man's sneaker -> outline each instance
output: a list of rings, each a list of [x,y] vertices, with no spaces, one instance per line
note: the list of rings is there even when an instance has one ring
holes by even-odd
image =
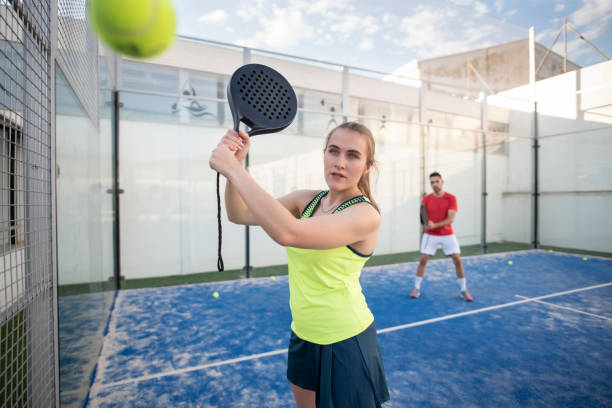
[[[411,298],[416,299],[420,297],[420,290],[418,288],[414,287],[411,296]]]
[[[460,295],[465,301],[472,302],[473,300],[471,296],[467,290],[468,289],[461,291]]]

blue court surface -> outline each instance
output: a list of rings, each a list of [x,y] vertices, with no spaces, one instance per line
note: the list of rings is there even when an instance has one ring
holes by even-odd
[[[535,250],[464,258],[468,285],[475,302],[461,301],[452,263],[449,259],[430,261],[418,301],[409,298],[417,263],[405,263],[364,269],[361,280],[366,298],[375,316],[391,397],[384,407],[612,407],[612,260],[540,251]],[[287,277],[265,278],[194,285],[119,291],[88,400],[88,407],[295,407],[293,397],[285,374],[290,321]],[[216,291],[221,295],[215,299],[211,294]]]

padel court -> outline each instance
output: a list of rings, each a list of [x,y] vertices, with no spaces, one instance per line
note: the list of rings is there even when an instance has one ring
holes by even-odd
[[[375,315],[391,398],[384,407],[483,407],[592,407],[612,406],[612,260],[535,250],[489,255],[465,257],[464,264],[474,302],[468,303],[460,299],[452,262],[447,259],[432,260],[428,265],[420,299],[410,299],[416,262],[365,268],[360,280],[369,305]],[[290,321],[287,276],[268,278],[120,291],[117,296],[87,402],[87,407],[293,407],[295,403],[285,374]],[[85,307],[86,296],[72,296],[62,309]]]

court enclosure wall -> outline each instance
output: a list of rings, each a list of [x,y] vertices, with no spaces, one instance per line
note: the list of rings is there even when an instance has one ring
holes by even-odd
[[[541,232],[540,241],[548,245],[608,252],[612,251],[612,220],[605,214],[612,206],[612,181],[610,174],[612,167],[612,86],[612,60],[537,82],[534,90],[526,86],[503,93],[515,97],[526,97],[534,91],[538,105],[538,127],[540,160],[539,175],[541,201],[539,227]],[[511,131],[522,130],[529,114],[515,110]],[[530,192],[522,185],[522,190],[513,191],[514,196],[524,197]]]

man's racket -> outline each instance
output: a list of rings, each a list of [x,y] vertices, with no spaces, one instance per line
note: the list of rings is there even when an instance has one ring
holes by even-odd
[[[420,220],[425,229],[427,229],[428,221],[428,215],[427,208],[425,204],[421,204],[420,207]]]
[[[297,98],[291,85],[282,75],[270,67],[259,64],[247,64],[236,70],[231,76],[227,89],[227,96],[233,119],[234,131],[239,132],[240,121],[244,123],[250,128],[248,132],[249,136],[278,132],[289,126],[293,121],[297,112]],[[219,186],[220,174],[217,173],[218,237],[218,270],[223,272],[224,268],[221,252],[222,242],[221,210]]]

